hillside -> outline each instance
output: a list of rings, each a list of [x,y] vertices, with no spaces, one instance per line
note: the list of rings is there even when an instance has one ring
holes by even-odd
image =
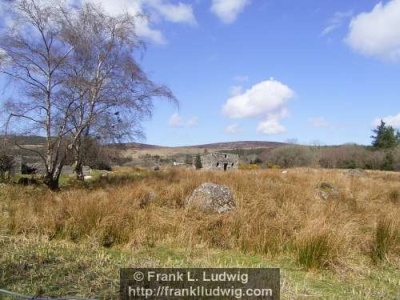
[[[241,149],[270,149],[285,145],[285,143],[262,141],[237,141],[233,142],[229,142],[215,143],[196,145],[192,145],[176,147],[170,147],[151,145],[136,143],[128,144],[124,144],[122,149],[125,156],[130,156],[133,158],[146,154],[153,155],[166,156],[170,156],[182,154],[192,154],[203,153],[205,150],[210,151],[219,151]],[[118,148],[121,149],[119,145]]]
[[[29,136],[8,136],[0,135],[0,140],[7,139],[11,144],[26,145],[37,146],[42,145],[46,142],[46,138],[42,136],[33,136],[35,135]]]
[[[168,156],[172,156],[186,154],[192,154],[203,153],[205,150],[210,151],[226,151],[238,149],[272,149],[281,146],[286,145],[285,143],[265,141],[235,141],[231,142],[211,143],[208,144],[191,145],[175,147],[161,146],[135,142],[131,143],[111,144],[110,146],[122,152],[122,155],[126,157],[138,158],[140,156],[148,154],[151,155]],[[46,139],[41,136],[11,136],[7,138],[12,145],[15,144],[22,145],[27,148],[39,148],[45,144]],[[31,155],[31,153],[14,147],[15,154],[23,155]],[[4,138],[4,136],[0,136],[0,140]]]

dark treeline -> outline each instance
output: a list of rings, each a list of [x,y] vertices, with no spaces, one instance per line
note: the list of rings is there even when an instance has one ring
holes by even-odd
[[[314,146],[309,146],[291,145],[277,148],[268,153],[264,159],[268,166],[278,166],[283,168],[298,167],[312,167],[333,168],[356,169],[354,168],[377,170],[383,170],[400,171],[400,147],[398,146],[390,150],[384,149],[377,150],[369,146],[350,145],[334,146],[326,146],[322,147]]]
[[[266,159],[268,164],[287,168],[290,167],[308,167],[339,168],[354,169],[356,168],[378,170],[400,171],[400,132],[383,121],[373,130],[371,146],[366,146],[350,145],[322,147],[316,146],[312,147],[300,146],[289,146],[278,148],[269,153]]]

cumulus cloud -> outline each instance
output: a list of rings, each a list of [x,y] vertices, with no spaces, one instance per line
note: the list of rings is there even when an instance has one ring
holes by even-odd
[[[179,3],[175,4],[168,0],[87,0],[90,2],[100,4],[106,12],[112,15],[116,15],[127,12],[133,15],[142,15],[142,17],[138,17],[136,21],[136,33],[141,37],[146,38],[156,43],[161,44],[167,43],[163,34],[159,29],[155,29],[151,17],[146,17],[146,15],[158,14],[162,19],[170,22],[196,24],[196,20],[194,16],[192,6],[188,4]],[[81,0],[76,0],[76,2],[80,3],[84,2]]]
[[[168,21],[176,23],[186,23],[194,25],[197,23],[195,17],[193,13],[193,9],[191,5],[182,3],[173,4],[166,1],[160,0],[147,0],[142,3],[149,6],[153,9]]]
[[[235,124],[231,124],[226,127],[225,131],[230,134],[238,134],[243,132],[243,130],[238,124],[234,123]]]
[[[372,124],[373,126],[377,126],[380,125],[382,119],[387,125],[389,125],[393,127],[393,128],[400,129],[400,113],[396,114],[398,115],[390,115],[385,117],[379,118],[375,118]]]
[[[272,118],[264,120],[265,121],[260,122],[257,128],[257,132],[259,133],[266,134],[277,134],[286,132],[286,128],[279,124],[279,119],[275,117],[272,117]]]
[[[215,14],[221,21],[228,24],[234,22],[239,14],[243,11],[246,6],[250,4],[250,0],[212,0],[211,12]]]
[[[329,122],[326,121],[324,117],[313,117],[308,119],[308,123],[312,126],[318,128],[325,128],[330,127],[330,126]]]
[[[385,4],[379,3],[369,12],[364,12],[354,17],[351,21],[349,28],[349,32],[345,40],[348,45],[354,50],[367,56],[376,57],[388,61],[396,62],[400,60],[400,0],[391,0]]]
[[[236,119],[261,116],[269,114],[280,114],[285,110],[285,106],[288,100],[294,96],[294,92],[287,86],[278,81],[271,79],[270,80],[264,81],[255,85],[251,88],[243,93],[230,98],[227,101],[223,107],[223,113],[229,117]]]
[[[279,120],[287,116],[288,115],[287,102],[294,96],[294,92],[287,86],[282,83],[271,78],[270,80],[264,81],[255,85],[241,94],[233,96],[227,100],[222,109],[224,115],[234,119],[253,118],[263,118],[263,120],[258,126],[257,131],[261,133],[270,134],[280,133],[285,130],[283,126],[279,124]]]
[[[325,36],[331,33],[337,29],[341,27],[348,18],[352,17],[353,13],[352,11],[343,12],[337,11],[339,12],[335,12],[335,13],[331,19],[329,20],[327,25],[321,33],[321,36]]]
[[[197,126],[199,118],[197,116],[193,116],[186,121],[177,113],[174,113],[170,118],[168,122],[168,125],[171,127],[179,128],[180,127],[188,127],[192,128]]]
[[[182,127],[184,126],[184,122],[182,118],[180,117],[178,113],[174,113],[170,118],[168,124],[171,127]]]

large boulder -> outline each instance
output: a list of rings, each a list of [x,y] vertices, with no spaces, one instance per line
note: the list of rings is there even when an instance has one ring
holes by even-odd
[[[210,212],[216,212],[222,214],[230,211],[235,210],[236,206],[233,196],[230,190],[227,186],[214,184],[215,183],[204,183],[194,190],[191,196],[186,199],[185,203],[186,207],[194,207],[203,211]]]

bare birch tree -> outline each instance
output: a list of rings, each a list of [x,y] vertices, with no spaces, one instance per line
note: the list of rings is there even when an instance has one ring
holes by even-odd
[[[67,122],[69,116],[72,103],[64,102],[61,96],[60,88],[63,83],[63,69],[67,59],[72,50],[71,46],[61,41],[58,37],[61,31],[61,24],[58,20],[55,8],[50,5],[39,5],[36,1],[23,0],[14,3],[13,17],[14,21],[12,26],[3,29],[0,39],[0,73],[9,77],[18,88],[19,95],[5,104],[10,113],[8,121],[8,128],[13,126],[16,131],[21,131],[24,127],[29,133],[40,132],[46,136],[46,150],[44,154],[38,151],[35,152],[43,159],[46,168],[45,183],[52,190],[58,190],[58,183],[65,155],[62,144],[69,130]]]
[[[71,123],[74,127],[73,134],[77,141],[74,145],[75,169],[78,179],[83,179],[82,169],[83,145],[88,136],[92,136],[103,141],[127,140],[142,135],[140,122],[144,117],[151,116],[154,97],[164,97],[176,101],[170,90],[164,86],[155,85],[143,71],[133,56],[143,48],[143,44],[135,34],[135,26],[134,17],[128,14],[117,16],[109,16],[98,6],[91,4],[84,4],[77,14],[64,13],[66,22],[63,27],[62,38],[74,47],[71,58],[68,73],[69,79],[66,83],[69,93],[78,100],[74,102],[75,108],[75,114],[71,116]]]
[[[7,102],[7,109],[10,113],[8,123],[18,131],[28,127],[30,133],[36,132],[46,135],[46,153],[36,152],[44,161],[46,169],[44,182],[51,190],[58,190],[60,175],[68,154],[73,153],[78,178],[83,179],[82,169],[83,149],[82,145],[87,137],[93,136],[101,140],[131,138],[140,134],[140,121],[151,114],[154,97],[163,97],[176,101],[172,93],[168,88],[154,84],[145,74],[135,59],[135,53],[142,46],[135,34],[134,18],[128,14],[114,17],[106,15],[97,5],[85,4],[79,8],[63,7],[56,2],[52,3],[38,0],[19,0],[14,5],[14,25],[5,29],[0,35],[0,74],[8,76],[19,89],[21,95]]]

